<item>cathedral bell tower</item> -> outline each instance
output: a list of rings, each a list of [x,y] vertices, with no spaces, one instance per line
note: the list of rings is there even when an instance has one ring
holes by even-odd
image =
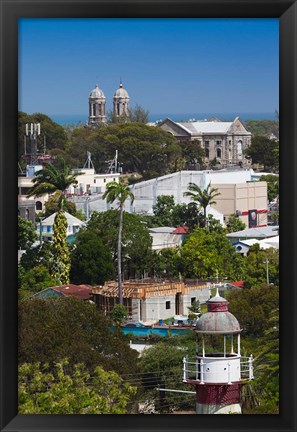
[[[121,81],[119,87],[116,91],[113,98],[113,113],[116,118],[123,117],[130,117],[130,109],[129,105],[130,103],[130,98],[127,91],[123,88],[123,85]]]
[[[105,96],[103,92],[99,87],[97,83],[96,86],[91,92],[89,98],[89,120],[88,122],[89,126],[98,126],[106,123],[106,100]]]

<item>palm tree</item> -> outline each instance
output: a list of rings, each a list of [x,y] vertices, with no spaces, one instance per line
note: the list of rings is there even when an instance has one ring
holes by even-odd
[[[105,199],[106,197],[108,203],[112,203],[117,200],[119,203],[119,211],[120,215],[119,222],[118,238],[117,253],[118,280],[118,285],[119,303],[123,304],[122,280],[121,257],[122,234],[123,218],[124,206],[125,202],[129,197],[131,200],[131,205],[134,200],[134,196],[127,185],[113,181],[106,184],[106,190],[101,198]]]
[[[70,167],[66,165],[65,160],[59,157],[58,161],[59,163],[57,167],[49,163],[44,163],[42,169],[36,172],[33,181],[33,186],[31,187],[27,196],[28,198],[34,196],[39,197],[48,193],[50,194],[58,191],[60,194],[58,201],[59,210],[63,210],[64,205],[66,200],[65,195],[66,190],[69,186],[77,184],[76,176],[83,174],[81,172],[73,174]]]
[[[207,189],[201,189],[197,184],[190,182],[188,185],[188,191],[184,192],[183,196],[187,196],[189,197],[194,201],[198,203],[203,209],[204,221],[204,226],[206,226],[207,218],[206,209],[208,205],[215,204],[214,198],[219,195],[220,195],[217,188],[212,188],[210,182],[206,188]]]
[[[32,196],[39,197],[46,194],[58,192],[58,211],[55,217],[54,224],[53,257],[53,263],[52,276],[59,280],[61,284],[65,284],[69,283],[70,263],[69,251],[66,239],[67,229],[67,220],[64,213],[64,206],[66,202],[65,192],[68,187],[77,183],[76,177],[83,173],[78,173],[72,174],[71,170],[66,164],[63,158],[58,158],[58,167],[44,162],[43,168],[37,172],[33,180],[33,185],[30,189],[27,198]]]

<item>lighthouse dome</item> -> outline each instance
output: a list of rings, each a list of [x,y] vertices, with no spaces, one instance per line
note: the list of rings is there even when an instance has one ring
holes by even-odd
[[[241,332],[240,326],[238,321],[234,315],[228,311],[228,301],[224,298],[220,296],[217,291],[216,296],[207,301],[208,311],[201,316],[196,325],[195,330],[197,333],[220,334],[226,334],[237,333]]]

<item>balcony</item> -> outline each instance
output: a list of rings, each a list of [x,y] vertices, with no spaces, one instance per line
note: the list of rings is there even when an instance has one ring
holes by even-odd
[[[230,384],[249,381],[254,378],[253,371],[253,356],[247,357],[242,357],[237,354],[228,354],[225,356],[222,354],[212,354],[214,355],[199,356],[191,358],[187,356],[183,358],[183,381],[194,385],[203,384]]]

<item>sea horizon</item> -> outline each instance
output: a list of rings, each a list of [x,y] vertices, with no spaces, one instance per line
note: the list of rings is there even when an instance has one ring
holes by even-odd
[[[275,112],[266,113],[176,113],[148,114],[149,122],[153,122],[165,120],[167,117],[177,122],[181,121],[194,120],[205,120],[212,117],[216,117],[224,121],[233,121],[237,117],[244,121],[255,120],[277,120]],[[86,124],[88,120],[88,114],[47,114],[51,119],[58,124],[63,126],[68,125],[76,125],[80,123]]]

